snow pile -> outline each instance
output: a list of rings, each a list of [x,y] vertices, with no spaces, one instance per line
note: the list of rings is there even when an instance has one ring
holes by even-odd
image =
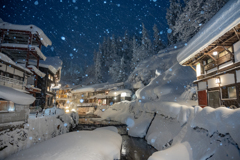
[[[0,133],[0,148],[2,149],[0,153],[0,159],[1,159],[19,151],[30,147],[36,144],[52,138],[62,134],[68,133],[70,128],[75,126],[77,124],[74,124],[73,120],[69,115],[65,114],[54,115],[50,116],[46,115],[43,116],[39,115],[37,119],[34,115],[30,115],[30,116],[26,125],[25,123],[23,128],[22,128],[11,130],[5,130],[1,132]]]
[[[177,159],[191,160],[200,159],[240,159],[239,148],[238,148],[240,140],[238,131],[240,127],[240,122],[235,120],[240,119],[240,109],[232,110],[227,108],[221,107],[217,109],[214,109],[210,107],[206,107],[203,109],[197,105],[196,107],[187,109],[181,109],[179,113],[177,118],[174,118],[168,114],[164,113],[165,114],[157,114],[152,124],[146,137],[149,144],[153,145],[156,149],[161,150],[167,148],[168,149],[154,153],[148,160],[157,160],[162,159],[166,160]],[[182,115],[187,115],[186,118],[187,118],[185,123],[181,123],[178,119]],[[174,107],[178,110],[179,106]]]
[[[48,108],[46,109],[44,114],[47,115],[63,115],[65,113],[63,109],[60,109],[56,107],[51,107],[53,108]]]
[[[20,152],[7,158],[7,160],[24,160],[28,159],[41,160],[58,160],[75,159],[78,157],[83,160],[107,160],[120,159],[120,152],[122,140],[121,136],[117,132],[117,128],[113,127],[105,127],[107,128],[102,128],[91,131],[85,131],[73,132],[56,137],[49,140],[36,145],[26,150]]]
[[[178,53],[182,50],[183,44],[178,44],[178,45],[167,48],[159,52],[159,54],[141,62],[129,77],[126,83],[130,84],[134,87],[139,86],[140,88],[136,93],[137,98],[140,99],[159,100],[164,101],[177,102],[181,100],[179,98],[186,88],[192,81],[196,79],[195,72],[189,67],[184,67],[180,65],[177,61],[176,57]],[[143,83],[146,86],[142,88]],[[156,69],[158,74],[155,75]],[[186,74],[189,75],[190,76],[186,76]]]
[[[0,85],[0,98],[11,101],[17,104],[26,105],[32,104],[35,100],[35,97],[32,96],[18,91],[14,89]]]
[[[112,106],[110,106],[103,108],[105,106],[100,107],[93,113],[99,115],[102,119],[106,119],[120,122],[127,125],[128,134],[131,136],[136,137],[144,137],[146,134],[146,132],[151,121],[153,117],[153,113],[146,113],[138,110],[136,108],[140,107],[134,102],[125,101],[118,103],[117,103]]]

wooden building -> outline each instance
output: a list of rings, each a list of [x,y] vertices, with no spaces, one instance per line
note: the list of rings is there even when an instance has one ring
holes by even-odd
[[[42,52],[41,53],[41,49],[43,44],[46,48],[48,45],[52,45],[52,43],[42,30],[36,26],[32,25],[19,25],[11,24],[6,22],[2,22],[1,24],[0,22],[0,52],[1,52],[9,57],[9,58],[15,62],[19,60],[24,60],[25,67],[31,69],[33,68],[29,67],[30,60],[35,61],[34,65],[39,71],[39,66],[40,60],[46,60],[46,58]],[[39,74],[36,73],[37,72],[33,71],[34,75],[32,87],[27,87],[26,90],[31,94],[36,97],[38,93],[39,95],[41,90],[42,89],[38,88],[38,84]],[[24,77],[24,81],[26,81],[26,77]]]
[[[237,7],[232,4],[227,3],[206,25],[189,41],[184,49],[179,53],[177,58],[180,64],[184,66],[190,66],[196,73],[197,81],[196,79],[193,83],[197,85],[198,89],[198,102],[201,107],[209,106],[216,108],[221,106],[225,106],[231,108],[240,108],[240,15],[240,10],[233,10],[232,8]]]

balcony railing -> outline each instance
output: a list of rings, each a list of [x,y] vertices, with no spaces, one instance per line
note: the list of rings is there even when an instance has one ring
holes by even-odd
[[[229,62],[231,59],[231,55],[229,54],[228,54],[224,55],[224,56],[217,59],[217,62],[212,62],[208,64],[204,67],[205,71],[209,70],[217,66],[218,65],[220,65],[226,62]]]
[[[24,88],[26,85],[27,84],[22,81],[12,78],[0,75],[0,85],[4,85],[5,86],[14,88],[19,89],[24,89],[22,90],[26,89]]]

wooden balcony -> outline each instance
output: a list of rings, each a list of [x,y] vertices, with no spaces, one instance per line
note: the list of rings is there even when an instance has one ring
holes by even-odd
[[[210,63],[205,66],[204,67],[205,72],[206,71],[216,67],[217,66],[218,66],[224,63],[231,61],[231,55],[229,54],[227,54],[217,59],[217,62],[214,61]]]
[[[12,78],[0,75],[0,85],[3,85],[9,87],[18,89],[25,90],[26,83],[23,82],[25,81],[22,81]]]

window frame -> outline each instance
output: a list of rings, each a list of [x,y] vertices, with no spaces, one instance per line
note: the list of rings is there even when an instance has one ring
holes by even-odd
[[[11,101],[5,100],[0,99],[0,104],[1,102],[1,101],[6,102],[7,102],[7,110],[0,110],[0,113],[11,113],[16,112],[16,107],[15,103]],[[9,111],[10,105],[10,103],[12,103],[14,107],[14,110],[13,111]]]
[[[230,85],[226,86],[221,86],[220,90],[221,89],[221,100],[236,100],[237,98],[237,93],[236,86],[234,85]],[[229,89],[228,88],[231,87],[235,87],[236,93],[235,92],[236,98],[229,98]],[[223,98],[223,91],[222,93],[223,89],[221,88],[225,87],[227,88],[227,90],[228,98]]]

